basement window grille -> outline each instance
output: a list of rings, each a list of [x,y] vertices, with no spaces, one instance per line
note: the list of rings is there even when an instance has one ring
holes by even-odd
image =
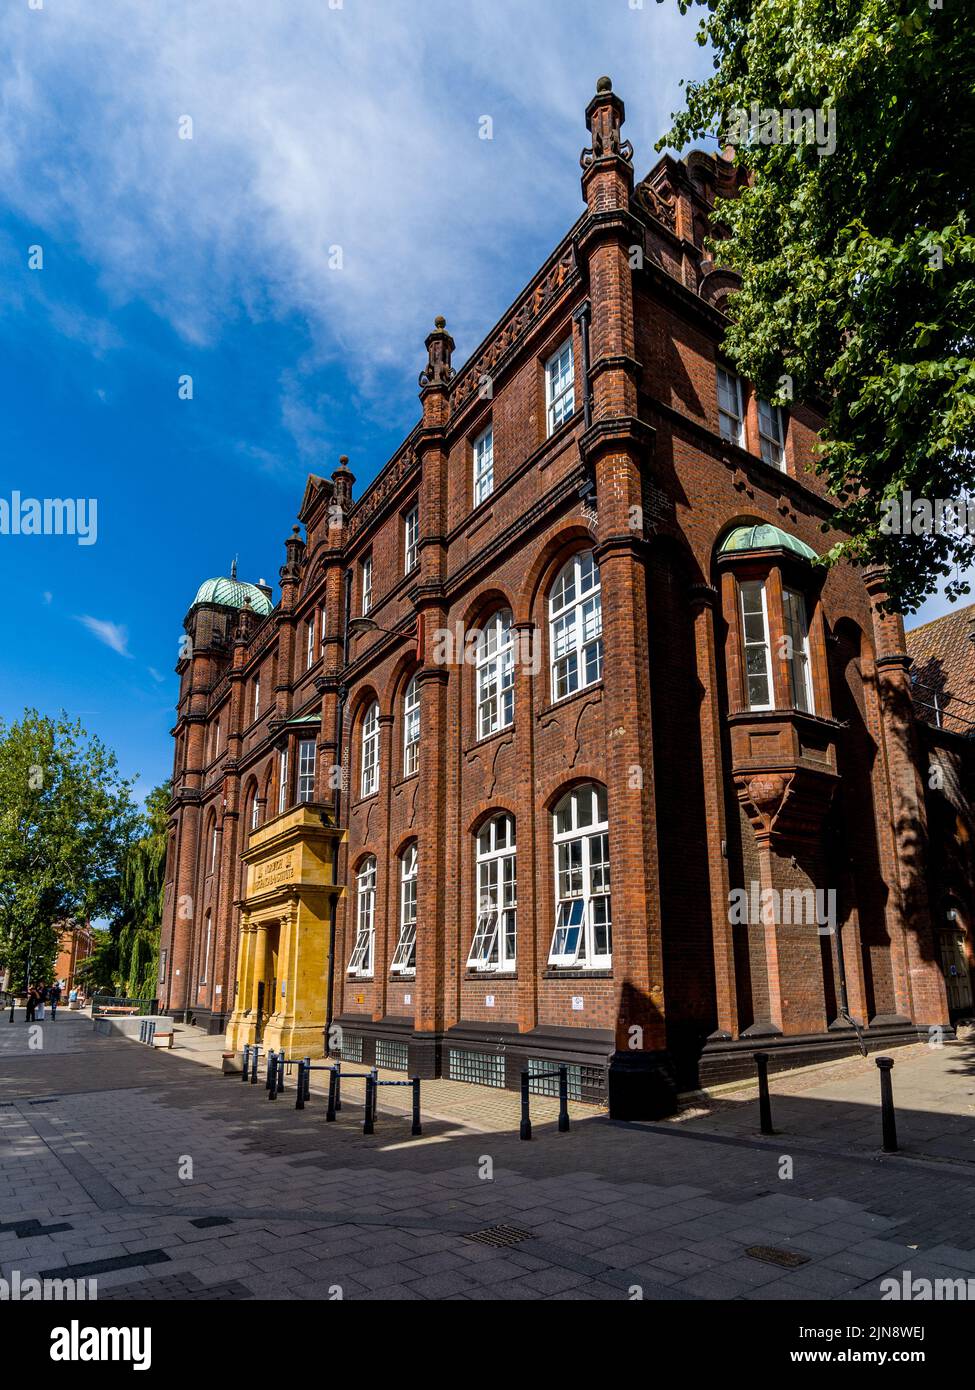
[[[449,1079],[500,1088],[505,1088],[505,1059],[503,1055],[488,1053],[482,1053],[452,1048],[449,1052]]]
[[[558,1098],[559,1076],[540,1076],[536,1074],[556,1071],[560,1063],[556,1060],[528,1058],[529,1088],[531,1093]],[[568,1097],[572,1100],[582,1101],[582,1066],[570,1064],[567,1068]]]
[[[379,1039],[376,1044],[376,1067],[406,1072],[408,1068],[408,1045],[402,1042],[384,1039]]]
[[[363,1039],[361,1035],[353,1035],[343,1031],[341,1046],[341,1055],[343,1060],[361,1063],[363,1054]]]

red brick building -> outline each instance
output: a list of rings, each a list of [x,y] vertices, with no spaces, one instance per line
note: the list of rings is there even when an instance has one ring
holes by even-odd
[[[774,408],[735,375],[719,349],[734,278],[704,252],[715,195],[735,190],[734,166],[704,153],[662,159],[636,184],[622,102],[603,78],[587,109],[581,217],[459,371],[443,319],[427,337],[419,424],[359,497],[345,459],[329,478],[310,477],[286,555],[277,605],[268,588],[208,580],[190,608],[181,676],[160,994],[169,1011],[245,1040],[258,1030],[307,1052],[326,1027],[350,1060],[512,1086],[523,1068],[569,1061],[574,1091],[609,1095],[617,1115],[662,1114],[678,1087],[750,1070],[759,1044],[783,1065],[856,1047],[852,1016],[872,1047],[910,1040],[949,1019],[926,885],[925,808],[902,623],[879,612],[883,575],[815,565],[828,508],[808,468],[819,419],[810,407]]]
[[[939,619],[920,625],[905,634],[911,662],[912,690],[916,709],[929,833],[929,890],[938,952],[946,985],[951,1020],[975,1019],[975,817],[972,810],[975,799],[975,605],[969,605]]]

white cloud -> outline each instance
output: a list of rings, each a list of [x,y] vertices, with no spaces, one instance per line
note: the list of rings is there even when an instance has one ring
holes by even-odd
[[[98,619],[89,615],[82,615],[76,619],[84,626],[100,641],[122,656],[130,658],[132,654],[127,650],[128,640],[128,632],[125,626],[106,620]]]
[[[627,130],[636,147],[638,171],[654,163],[653,145],[679,101],[678,77],[703,68],[693,19],[652,1],[634,11],[627,1],[483,0],[349,0],[338,10],[320,0],[272,5],[263,0],[196,0],[190,5],[145,5],[126,0],[63,0],[38,12],[24,5],[5,15],[5,46],[11,57],[0,86],[0,180],[9,201],[36,228],[51,266],[63,240],[96,265],[110,309],[143,299],[192,345],[215,346],[243,318],[300,322],[309,345],[292,379],[278,382],[281,417],[303,453],[313,448],[321,429],[311,377],[327,362],[343,365],[374,418],[384,412],[390,371],[408,388],[421,364],[423,339],[436,313],[446,314],[462,359],[582,208],[576,157],[585,140],[584,109],[600,72],[609,71],[631,109]],[[91,332],[91,317],[64,304],[59,321],[67,333]],[[477,138],[482,114],[494,120],[494,140]],[[329,247],[342,246],[343,270],[328,269]],[[193,117],[193,140],[178,139],[180,117]],[[101,350],[114,345],[110,328],[91,335]]]

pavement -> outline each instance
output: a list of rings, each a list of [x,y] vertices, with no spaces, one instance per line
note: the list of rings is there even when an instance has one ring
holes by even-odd
[[[349,1087],[339,1121],[329,1125],[319,1091],[303,1111],[294,1110],[294,1085],[272,1104],[263,1089],[221,1073],[222,1041],[180,1027],[171,1053],[95,1033],[86,1015],[63,1013],[37,1031],[0,1016],[0,1277],[96,1280],[98,1299],[595,1300],[878,1300],[887,1277],[975,1280],[975,1041],[895,1051],[894,1085],[902,1153],[880,1152],[878,1073],[872,1056],[772,1078],[775,1137],[757,1134],[757,1106],[746,1085],[689,1100],[675,1121],[623,1125],[596,1108],[573,1104],[571,1132],[557,1133],[553,1100],[533,1096],[534,1140],[518,1140],[518,1096],[450,1081],[423,1083],[423,1136],[410,1137],[407,1090],[382,1089],[375,1135],[361,1135],[362,1110]]]

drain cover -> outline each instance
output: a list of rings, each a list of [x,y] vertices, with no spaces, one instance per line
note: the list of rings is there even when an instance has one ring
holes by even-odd
[[[746,1248],[745,1253],[753,1258],[787,1268],[795,1268],[809,1262],[811,1257],[797,1252],[783,1250],[773,1247],[754,1246]]]
[[[498,1248],[507,1248],[518,1244],[525,1240],[533,1238],[531,1233],[508,1225],[500,1224],[475,1232],[466,1234],[464,1238]]]

